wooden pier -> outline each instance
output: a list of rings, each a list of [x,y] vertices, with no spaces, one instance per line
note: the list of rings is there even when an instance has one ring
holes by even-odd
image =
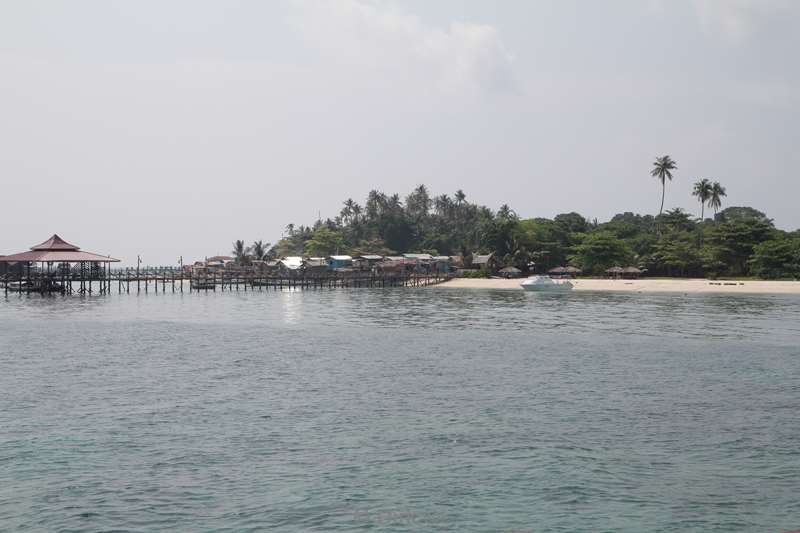
[[[252,271],[230,271],[222,270],[199,275],[185,272],[178,269],[155,269],[144,272],[135,269],[115,270],[104,268],[99,271],[79,267],[70,271],[50,272],[25,272],[18,274],[8,274],[0,280],[0,288],[7,298],[10,294],[73,295],[112,294],[159,294],[193,292],[214,292],[282,290],[300,290],[348,288],[422,287],[437,284],[450,279],[453,275],[436,272],[372,272],[366,271],[311,273],[295,272],[267,273]]]

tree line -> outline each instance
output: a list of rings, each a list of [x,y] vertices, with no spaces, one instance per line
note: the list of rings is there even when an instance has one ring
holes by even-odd
[[[233,252],[239,262],[299,255],[308,256],[421,253],[436,255],[461,255],[468,261],[473,253],[494,253],[502,265],[543,272],[555,266],[574,265],[590,275],[600,275],[613,266],[635,266],[647,270],[650,276],[756,276],[766,278],[800,278],[800,231],[788,232],[777,229],[767,215],[751,207],[730,207],[720,210],[726,191],[719,183],[708,179],[697,180],[692,193],[701,204],[701,216],[697,218],[680,208],[663,211],[665,186],[678,166],[668,155],[656,159],[651,173],[662,185],[662,202],[658,215],[619,213],[606,222],[591,221],[576,212],[560,214],[552,218],[522,218],[506,204],[496,210],[467,201],[464,191],[433,196],[423,184],[404,197],[372,190],[362,205],[348,198],[337,217],[317,220],[313,225],[287,225],[283,236],[273,247],[260,241],[247,248],[242,241],[236,241]],[[715,209],[713,218],[705,218],[705,206]]]

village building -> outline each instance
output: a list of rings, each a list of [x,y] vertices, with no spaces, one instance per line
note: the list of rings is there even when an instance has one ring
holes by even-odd
[[[320,274],[325,272],[329,270],[328,261],[325,257],[309,257],[304,260],[304,265],[306,273],[315,274]]]
[[[353,267],[359,270],[365,271],[369,271],[376,267],[380,264],[383,259],[383,256],[375,254],[366,254],[357,257],[353,259]]]
[[[333,255],[328,258],[328,268],[331,270],[337,270],[349,268],[352,268],[353,264],[353,258],[348,255]]]
[[[298,271],[303,268],[304,264],[303,258],[299,256],[291,256],[289,257],[285,257],[279,261],[279,267],[284,270],[293,271]]]
[[[464,268],[480,269],[484,269],[492,272],[496,270],[500,267],[498,260],[496,258],[494,253],[484,255],[480,254],[473,254],[471,265]]]

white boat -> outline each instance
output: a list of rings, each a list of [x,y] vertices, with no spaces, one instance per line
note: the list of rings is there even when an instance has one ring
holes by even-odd
[[[531,276],[523,281],[520,286],[527,291],[539,291],[543,292],[566,291],[572,290],[573,284],[568,280],[554,280],[547,276]]]

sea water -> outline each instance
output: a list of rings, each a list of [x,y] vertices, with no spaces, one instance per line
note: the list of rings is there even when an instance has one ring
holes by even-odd
[[[0,300],[0,531],[378,531],[439,532],[660,531],[777,532],[800,528],[800,298],[791,296],[575,293],[553,295],[506,291],[424,289],[274,291],[75,297],[10,296]]]

